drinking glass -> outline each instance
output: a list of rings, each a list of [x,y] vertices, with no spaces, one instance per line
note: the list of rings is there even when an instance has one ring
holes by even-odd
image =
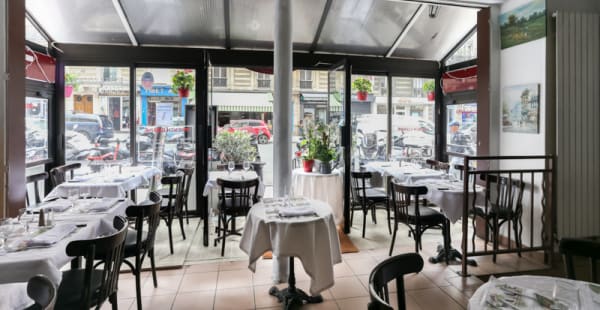
[[[250,162],[246,160],[246,161],[243,162],[243,169],[246,173],[250,168]]]
[[[71,203],[73,208],[75,207],[75,203],[79,198],[79,189],[75,188],[73,188],[67,190],[67,197],[68,199]]]
[[[235,169],[235,162],[231,161],[229,161],[228,164],[228,169],[230,175]]]

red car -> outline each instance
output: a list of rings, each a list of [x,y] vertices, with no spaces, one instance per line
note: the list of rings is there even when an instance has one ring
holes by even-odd
[[[256,136],[258,144],[264,144],[268,143],[271,139],[272,135],[266,123],[261,120],[257,120],[246,119],[242,120],[231,120],[229,124],[225,125],[223,129],[225,129],[231,132],[236,131],[244,131]]]

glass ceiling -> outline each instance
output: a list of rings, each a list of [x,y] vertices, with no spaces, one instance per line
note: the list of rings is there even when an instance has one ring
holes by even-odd
[[[275,0],[120,0],[98,0],[92,1],[70,0],[26,0],[27,11],[56,43],[107,44],[133,45],[127,33],[129,26],[138,45],[171,46],[201,46],[219,48],[272,50],[273,46]],[[476,24],[476,8],[440,6],[435,18],[429,17],[429,4],[397,0],[332,0],[329,7],[326,0],[293,1],[293,39],[295,51],[307,52],[383,56],[400,40],[392,53],[392,57],[439,60],[467,34]],[[422,4],[424,8],[410,25],[409,21]],[[119,15],[121,8],[124,14],[123,20]],[[479,0],[480,7],[487,3]]]

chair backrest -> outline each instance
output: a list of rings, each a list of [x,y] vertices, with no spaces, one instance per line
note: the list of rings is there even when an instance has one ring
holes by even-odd
[[[392,280],[396,279],[398,309],[406,309],[403,275],[419,272],[422,270],[424,263],[422,257],[416,253],[405,253],[387,259],[378,264],[372,271],[369,278],[369,290],[371,301],[368,306],[368,310],[393,309],[390,302],[388,284]]]
[[[368,188],[367,184],[367,180],[370,180],[372,177],[372,173],[367,171],[352,171],[351,174],[352,183],[351,190],[354,198],[358,203],[362,204],[366,204],[366,196],[367,198],[366,189]]]
[[[525,183],[519,180],[513,179],[503,176],[485,174],[480,177],[486,181],[486,200],[490,203],[492,208],[497,209],[509,209],[519,214],[522,210],[522,202],[525,184]]]
[[[189,192],[190,187],[194,172],[194,168],[193,167],[189,167],[187,168],[178,168],[177,171],[181,171],[183,174],[183,178],[182,183],[183,181],[183,197],[182,197],[184,206],[187,203]]]
[[[428,159],[425,161],[427,165],[429,165],[431,169],[438,170],[440,170],[448,172],[450,166],[448,163],[439,161],[432,159]]]
[[[142,255],[153,248],[157,229],[160,221],[160,210],[162,199],[161,195],[157,192],[154,191],[149,194],[150,201],[137,205],[128,207],[126,210],[127,217],[131,218],[135,218],[135,229],[138,233],[137,234],[136,246],[137,250],[136,253],[140,253]],[[147,233],[144,240],[144,234],[142,233],[145,229]],[[147,222],[147,227],[144,229],[144,222]]]
[[[232,181],[218,178],[217,183],[220,187],[220,194],[219,196],[221,208],[227,208],[236,209],[235,212],[246,213],[252,205],[258,201],[258,195],[259,179],[257,178],[248,180]],[[225,203],[228,199],[231,203]]]
[[[464,172],[465,166],[462,164],[456,164],[452,167],[456,170],[459,171],[460,180],[463,180],[464,178]],[[476,169],[473,167],[469,166],[468,169],[469,171],[473,171]]]
[[[47,172],[42,172],[44,173],[40,173],[32,175],[26,177],[26,184],[28,184],[33,183],[34,191],[34,195],[35,203],[38,204],[41,202],[40,190],[39,183],[40,181],[44,181],[48,179],[49,175]],[[30,192],[26,191],[26,202],[27,206],[31,205],[29,198],[29,193]]]
[[[67,256],[80,257],[84,257],[86,262],[83,283],[81,284],[84,288],[80,297],[80,304],[82,309],[89,309],[92,298],[95,295],[100,304],[117,291],[118,278],[119,272],[123,257],[124,243],[127,231],[127,222],[125,218],[116,215],[113,222],[113,226],[117,231],[109,235],[87,240],[80,240],[72,241],[67,245],[66,252]],[[100,288],[95,292],[92,291],[92,276],[94,269],[94,259],[98,259],[103,261],[103,269]],[[102,255],[98,256],[99,252]]]
[[[169,176],[163,176],[161,179],[161,183],[168,186],[169,190],[167,205],[168,211],[171,216],[176,213],[180,212],[184,202],[183,198],[184,192],[184,173],[178,170],[175,175]]]
[[[67,180],[73,178],[74,170],[81,167],[81,163],[73,163],[56,167],[50,170],[50,175],[52,183],[54,187],[65,182]]]
[[[36,303],[26,309],[51,309],[54,303],[56,296],[56,288],[53,282],[48,279],[45,275],[40,274],[33,277],[29,279],[27,286],[27,294],[32,300]]]
[[[423,186],[407,186],[403,185],[390,181],[390,185],[392,188],[392,205],[394,209],[395,215],[399,220],[405,220],[408,225],[409,213],[409,209],[411,202],[412,197],[414,196],[415,206],[414,213],[415,219],[418,223],[420,214],[420,201],[419,196],[428,193],[427,187]]]
[[[567,277],[571,279],[577,279],[575,271],[574,257],[581,257],[588,258],[590,262],[590,278],[592,282],[598,283],[597,260],[600,260],[600,242],[595,240],[575,238],[564,238],[560,240],[559,249],[560,253],[564,255],[565,266]]]

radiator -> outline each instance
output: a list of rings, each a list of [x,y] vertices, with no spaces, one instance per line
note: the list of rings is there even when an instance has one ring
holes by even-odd
[[[557,231],[559,239],[565,236],[578,237],[600,235],[600,97],[599,93],[600,85],[600,19],[598,14],[567,12],[558,12],[556,16],[556,100],[557,170],[556,199]]]

